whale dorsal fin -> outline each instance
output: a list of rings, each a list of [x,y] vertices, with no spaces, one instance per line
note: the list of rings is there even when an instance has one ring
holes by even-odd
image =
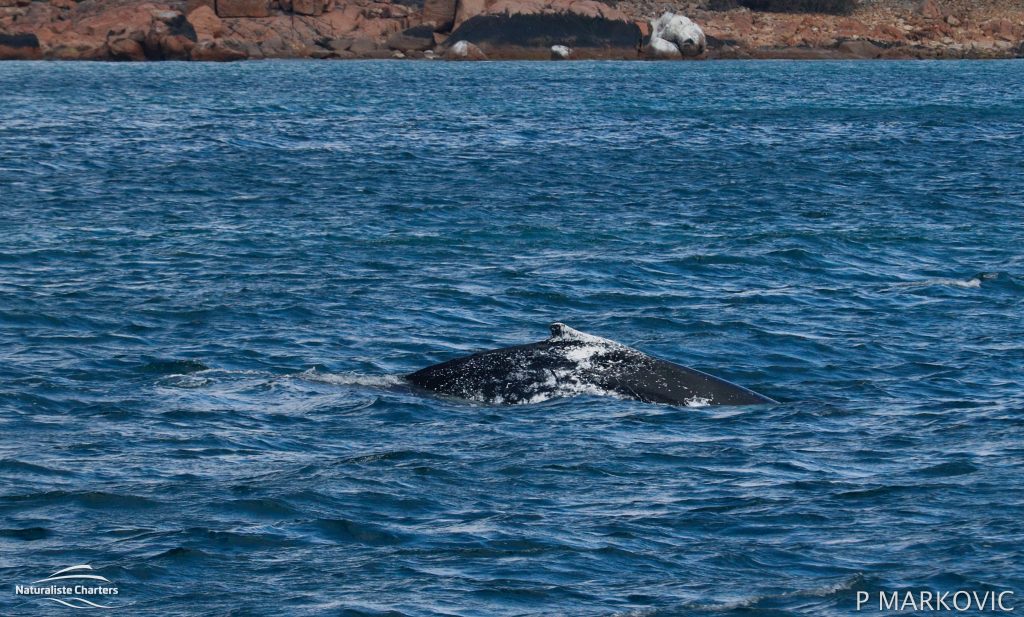
[[[572,328],[560,322],[555,322],[550,325],[551,336],[548,340],[552,342],[567,342],[574,341],[605,345],[617,346],[621,347],[622,345],[611,340],[582,332]]]
[[[564,339],[574,338],[574,335],[578,335],[582,333],[560,322],[554,322],[549,327],[551,335],[551,338]]]

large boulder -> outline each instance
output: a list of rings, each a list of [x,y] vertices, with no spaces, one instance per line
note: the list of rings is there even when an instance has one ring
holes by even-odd
[[[191,60],[195,61],[224,62],[242,60],[248,56],[243,52],[229,47],[225,45],[220,41],[203,41],[191,49]]]
[[[941,19],[943,15],[942,11],[936,3],[935,0],[923,0],[919,9],[921,15],[928,19]]]
[[[193,28],[199,41],[209,41],[221,37],[224,32],[224,26],[221,20],[212,9],[206,6],[201,6],[188,13],[187,20]]]
[[[153,11],[151,14],[153,18],[145,37],[141,43],[147,59],[154,60],[187,60],[190,55],[190,51],[198,39],[196,31],[184,15],[176,11]]]
[[[562,45],[554,45],[550,47],[551,55],[551,60],[566,60],[571,57],[572,51],[569,47]]]
[[[707,45],[706,36],[700,27],[688,18],[682,15],[666,12],[651,24],[651,37],[647,50],[648,56],[659,58],[688,57],[697,56],[705,52]]]
[[[424,51],[434,47],[434,36],[433,27],[429,25],[423,25],[408,29],[402,32],[395,33],[388,37],[387,42],[387,46],[392,49],[405,52],[416,51]]]
[[[486,54],[475,44],[459,40],[445,51],[444,58],[450,60],[487,60]]]
[[[461,12],[458,19],[465,19],[453,33],[450,40],[474,43],[490,58],[523,58],[550,59],[552,46],[564,46],[572,49],[575,58],[635,58],[641,43],[639,27],[618,10],[593,0],[492,0],[483,13],[468,17]]]
[[[216,11],[218,16],[232,18],[240,17],[259,18],[270,16],[270,4],[269,0],[217,0],[216,5]]]
[[[111,41],[108,44],[111,59],[122,61],[142,61],[147,59],[145,51],[142,44],[134,39],[126,38],[122,38]]]
[[[656,37],[652,37],[644,50],[647,57],[654,59],[682,59],[682,54],[676,45],[666,40]]]
[[[379,51],[379,45],[372,39],[364,37],[359,37],[352,40],[348,47],[348,50],[356,54],[357,56],[364,57],[376,51]]]
[[[841,43],[837,48],[838,51],[842,56],[855,59],[873,59],[880,58],[884,52],[883,49],[866,40],[849,40]]]

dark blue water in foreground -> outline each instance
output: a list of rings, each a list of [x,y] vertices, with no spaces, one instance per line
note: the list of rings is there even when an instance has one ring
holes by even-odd
[[[214,65],[1,64],[0,85],[0,615],[69,614],[72,610],[13,589],[75,564],[90,564],[118,587],[122,615],[836,615],[852,613],[856,590],[1014,590],[1024,606],[1024,72],[1020,63],[346,63]],[[681,409],[594,396],[501,408],[426,398],[395,386],[397,375],[471,351],[543,339],[554,320],[714,373],[784,401],[775,407]]]

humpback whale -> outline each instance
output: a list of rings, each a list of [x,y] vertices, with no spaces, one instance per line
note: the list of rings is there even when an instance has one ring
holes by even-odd
[[[511,404],[534,403],[553,398],[584,394],[617,396],[652,403],[693,406],[714,405],[744,405],[774,403],[772,399],[735,384],[691,368],[649,356],[635,349],[607,339],[577,331],[561,323],[550,325],[551,337],[541,342],[481,352],[427,367],[405,376],[414,386],[438,394],[492,404]]]

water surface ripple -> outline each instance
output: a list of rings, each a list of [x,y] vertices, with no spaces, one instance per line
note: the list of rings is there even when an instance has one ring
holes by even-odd
[[[855,589],[1013,589],[1023,597],[1024,424],[1024,76],[1019,62],[482,63],[256,62],[229,65],[0,63],[0,609],[3,615],[67,614],[68,608],[14,595],[12,587],[87,562],[120,586],[117,602],[131,615],[843,615],[852,613]],[[681,409],[592,396],[513,407],[476,406],[418,396],[395,385],[397,375],[474,350],[540,339],[555,320],[721,376],[784,402],[769,407]]]

